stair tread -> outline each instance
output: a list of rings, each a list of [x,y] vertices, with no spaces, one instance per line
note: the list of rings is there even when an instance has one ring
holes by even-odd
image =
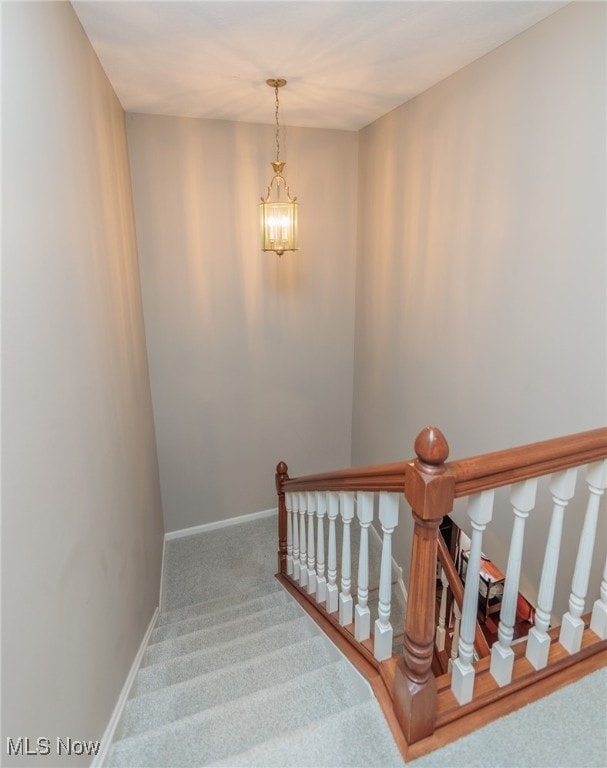
[[[269,642],[276,648],[293,643],[304,637],[311,637],[317,634],[319,630],[304,614],[295,618],[246,635],[231,637],[223,643],[199,649],[190,653],[174,657],[140,668],[131,697],[136,697],[165,686],[174,684],[205,673],[224,668],[245,659],[249,658]]]
[[[305,637],[298,642],[279,649],[268,646],[267,651],[228,667],[210,672],[140,696],[127,702],[121,725],[121,736],[128,736],[154,729],[173,721],[263,689],[273,684],[273,680],[286,680],[334,662],[339,658],[338,652],[324,636],[319,634],[312,637]]]
[[[344,659],[273,686],[176,721],[150,732],[125,738],[114,743],[109,759],[109,766],[174,766],[204,765],[243,751],[282,733],[286,733],[371,697],[371,689]]]
[[[241,768],[348,768],[360,765],[383,768],[401,767],[404,763],[379,706],[375,700],[370,699],[356,704],[285,735],[267,740],[243,752],[212,763],[215,768],[234,766]]]
[[[225,607],[245,602],[251,599],[285,591],[276,579],[272,579],[251,588],[227,594],[178,608],[163,610],[158,616],[157,627],[194,616],[210,614],[224,609]]]
[[[275,606],[241,618],[234,618],[224,623],[157,642],[147,647],[141,667],[146,667],[172,657],[185,654],[197,650],[202,646],[210,647],[225,640],[227,633],[242,635],[250,634],[271,624],[290,620],[303,614],[303,610],[293,602],[288,602],[283,605]]]
[[[150,646],[163,640],[225,623],[235,618],[243,618],[270,607],[287,604],[289,600],[288,594],[283,590],[269,594],[242,601],[209,613],[187,617],[155,628],[150,639]]]

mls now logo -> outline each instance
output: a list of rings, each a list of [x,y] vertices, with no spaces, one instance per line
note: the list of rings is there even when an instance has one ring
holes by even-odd
[[[20,737],[14,740],[11,738],[7,738],[7,749],[8,755],[46,755],[50,754],[51,748],[51,743],[50,739],[43,737],[39,737],[34,741],[29,738]]]
[[[63,738],[58,737],[54,743],[48,737],[39,737],[35,740],[28,737],[21,737],[14,739],[9,737],[7,740],[7,752],[9,756],[45,756],[50,754],[53,746],[57,755],[97,755],[100,748],[100,741],[90,741],[76,740],[69,737]]]

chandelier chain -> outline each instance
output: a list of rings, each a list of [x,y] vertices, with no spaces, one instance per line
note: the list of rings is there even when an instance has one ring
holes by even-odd
[[[276,162],[279,162],[280,158],[280,152],[279,129],[279,106],[278,85],[275,85],[275,110],[276,128],[275,132],[276,148]]]

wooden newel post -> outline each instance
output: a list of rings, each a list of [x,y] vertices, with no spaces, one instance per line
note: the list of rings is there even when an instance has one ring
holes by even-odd
[[[412,509],[414,528],[407,608],[402,656],[397,663],[394,685],[394,708],[408,745],[433,734],[436,714],[436,684],[431,669],[435,630],[437,539],[439,526],[444,516],[452,511],[455,483],[445,464],[449,451],[447,441],[437,428],[427,427],[418,436],[415,443],[416,460],[407,465],[405,471],[405,496]]]
[[[286,564],[287,558],[287,513],[285,499],[285,493],[283,489],[283,484],[288,479],[288,468],[285,462],[280,461],[276,468],[275,481],[278,500],[278,573],[282,574],[286,574],[287,570]]]

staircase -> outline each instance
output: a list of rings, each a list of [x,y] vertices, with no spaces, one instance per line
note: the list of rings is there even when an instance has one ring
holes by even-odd
[[[110,766],[305,766],[404,765],[370,687],[273,577],[266,577],[256,585],[241,579],[244,589],[183,606],[183,593],[174,608],[170,600],[159,617],[116,734],[108,762]],[[188,538],[215,541],[214,562],[220,562],[222,551],[234,553],[234,537],[243,538],[245,525]],[[192,542],[179,580],[199,585],[210,582],[204,571],[216,570],[201,553],[201,565],[193,567]],[[190,590],[195,600],[200,589]]]

